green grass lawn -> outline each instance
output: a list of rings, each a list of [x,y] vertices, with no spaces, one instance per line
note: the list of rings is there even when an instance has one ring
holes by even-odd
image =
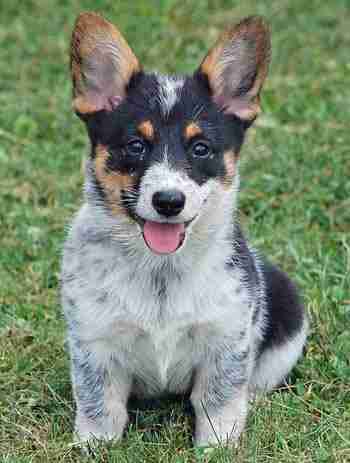
[[[59,262],[66,224],[81,202],[81,161],[87,150],[87,141],[82,125],[70,110],[71,87],[68,68],[68,48],[73,21],[80,11],[90,9],[101,11],[119,26],[146,67],[172,72],[188,72],[194,70],[225,24],[248,14],[264,14],[271,21],[273,34],[273,61],[263,100],[264,112],[251,133],[242,154],[241,216],[243,224],[255,245],[291,274],[302,289],[312,325],[306,357],[295,368],[290,386],[259,399],[252,409],[246,432],[237,450],[220,449],[208,455],[191,446],[190,419],[184,416],[182,404],[162,403],[159,408],[138,412],[123,442],[97,449],[96,462],[245,462],[257,463],[350,462],[350,84],[350,4],[348,0],[275,0],[239,2],[235,0],[198,0],[191,2],[175,0],[144,1],[60,0],[14,0],[0,5],[0,399],[0,461],[14,463],[87,461],[72,444],[73,408],[63,322],[58,301]]]

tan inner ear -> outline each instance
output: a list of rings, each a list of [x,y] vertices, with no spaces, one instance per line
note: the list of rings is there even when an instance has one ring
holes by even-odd
[[[213,47],[208,53],[202,62],[200,66],[201,72],[207,76],[210,84],[214,90],[216,89],[220,74],[220,58],[223,54],[224,46],[227,40],[230,40],[230,34],[227,30],[219,39]]]
[[[119,103],[125,95],[125,89],[132,75],[141,69],[138,61],[131,49],[117,28],[96,13],[88,12],[80,15],[76,22],[71,41],[71,68],[73,84],[73,108],[81,114],[92,113],[102,109],[111,110],[113,106]]]
[[[218,105],[223,107],[225,112],[233,113],[246,120],[253,119],[260,111],[260,104],[259,95],[268,71],[271,49],[269,28],[261,17],[251,17],[245,19],[235,26],[225,31],[204,59],[200,66],[200,71],[207,76],[210,85],[212,89],[214,98]],[[256,75],[253,85],[244,95],[240,95],[240,83],[245,71],[253,64]]]

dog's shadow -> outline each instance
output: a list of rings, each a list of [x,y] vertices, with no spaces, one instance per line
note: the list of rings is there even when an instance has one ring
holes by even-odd
[[[125,432],[127,433],[132,429],[143,432],[147,437],[151,439],[159,436],[163,428],[178,427],[183,432],[189,433],[189,435],[194,435],[195,429],[195,415],[194,410],[188,395],[167,395],[166,397],[149,399],[141,399],[134,397],[129,398],[127,407],[129,415],[129,424]],[[281,385],[273,390],[284,394],[290,393],[290,388],[294,386],[302,376],[296,367]]]
[[[161,431],[170,427],[172,428],[176,427],[187,434],[192,435],[194,431],[194,411],[191,403],[188,397],[184,396],[167,396],[166,398],[146,399],[142,399],[131,397],[128,402],[129,425],[126,431],[127,432],[133,429],[140,431],[146,434],[148,439],[158,438]]]

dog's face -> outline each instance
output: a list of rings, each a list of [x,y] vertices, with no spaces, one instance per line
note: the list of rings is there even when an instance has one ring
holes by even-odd
[[[231,197],[237,177],[237,162],[245,131],[259,112],[259,93],[267,73],[270,51],[269,32],[261,18],[248,18],[226,32],[207,55],[192,77],[170,77],[144,73],[135,56],[117,29],[95,13],[85,13],[78,18],[73,34],[71,60],[74,91],[74,108],[86,123],[92,145],[89,180],[93,185],[95,203],[103,205],[121,224],[125,223],[125,233],[129,233],[131,239],[141,241],[153,254],[172,254],[183,248],[193,229],[220,227],[220,217],[226,212],[232,214],[226,198]],[[130,234],[130,225],[143,233]]]

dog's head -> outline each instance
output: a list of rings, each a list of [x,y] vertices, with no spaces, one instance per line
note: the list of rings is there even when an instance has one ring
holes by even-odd
[[[270,55],[270,40],[268,28],[260,17],[247,18],[225,32],[204,59],[195,73],[189,77],[172,77],[145,73],[124,38],[114,26],[95,13],[83,13],[77,20],[72,38],[71,65],[73,84],[73,106],[77,114],[85,121],[91,141],[92,149],[87,171],[87,184],[88,200],[96,206],[103,208],[116,223],[116,236],[131,246],[142,247],[155,254],[171,254],[185,247],[187,242],[205,241],[211,233],[217,233],[227,220],[232,220],[232,211],[238,183],[237,163],[245,132],[259,112],[259,94],[267,73]]]

